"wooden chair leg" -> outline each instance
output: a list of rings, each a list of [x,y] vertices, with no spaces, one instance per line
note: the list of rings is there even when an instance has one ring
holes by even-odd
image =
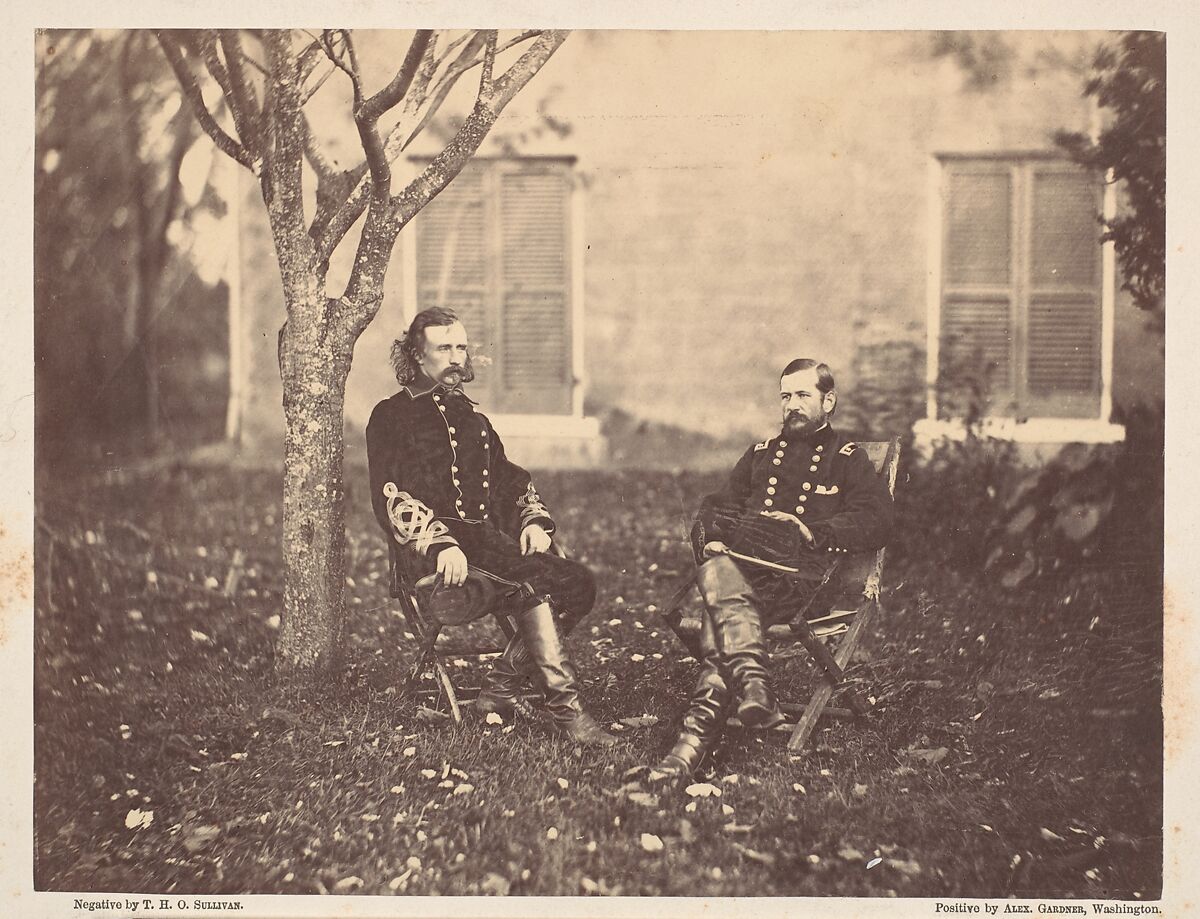
[[[446,696],[455,724],[462,724],[462,714],[455,687],[449,673],[436,650],[436,643],[441,631],[440,626],[429,626],[414,602],[404,603],[402,609],[407,623],[420,642],[417,660],[409,675],[404,687],[404,694],[409,694],[427,663],[432,660],[435,672]]]
[[[789,751],[796,752],[805,746],[836,687],[828,678],[818,686],[792,733],[787,746]],[[860,607],[848,631],[839,645],[833,659],[840,672],[849,664],[852,656],[879,606],[878,600],[869,600]],[[857,715],[863,713],[856,709]],[[829,649],[824,649],[827,655]]]

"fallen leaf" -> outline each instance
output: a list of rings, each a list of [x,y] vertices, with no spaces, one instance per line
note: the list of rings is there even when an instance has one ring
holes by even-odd
[[[741,844],[735,842],[731,845],[744,856],[754,861],[770,866],[774,865],[776,861],[776,856],[772,854],[759,852]]]
[[[868,786],[864,784],[858,783],[854,785],[852,792],[855,797],[863,797],[867,794]]]
[[[454,789],[452,793],[454,795],[462,795],[469,794],[474,790],[474,786],[469,783],[459,783]]]
[[[204,825],[195,827],[188,831],[183,840],[184,847],[191,853],[199,852],[213,843],[221,833],[221,827],[214,825]]]
[[[130,809],[125,818],[125,826],[129,829],[139,829],[149,827],[152,823],[154,818],[154,814],[153,810]]]
[[[637,791],[628,793],[627,797],[630,802],[649,808],[657,807],[659,803],[659,796],[645,792]]]
[[[556,781],[558,785],[561,789],[565,790],[569,789],[569,782],[565,778],[559,777]]]
[[[882,861],[882,857],[873,857],[866,865],[866,869],[869,870],[879,865]]]
[[[362,887],[364,883],[361,877],[353,876],[348,876],[337,881],[333,887],[333,891],[345,891],[357,889]]]
[[[546,832],[546,836],[548,839],[555,840],[559,838],[559,830],[554,826],[548,828]]]
[[[389,889],[394,891],[406,884],[412,872],[411,869],[406,871],[402,874],[393,878],[388,885]]]
[[[1040,835],[1043,840],[1048,841],[1064,841],[1065,838],[1045,827],[1040,828]]]
[[[910,757],[924,762],[930,765],[934,765],[941,762],[949,753],[948,747],[941,747],[934,749],[910,748],[904,752]]]
[[[793,783],[792,789],[796,792],[802,794],[806,794],[807,792],[805,786],[800,783]]]
[[[639,728],[648,727],[657,724],[659,720],[657,716],[649,714],[620,719],[620,724],[624,725],[631,728]]]
[[[709,783],[695,783],[688,785],[685,789],[685,793],[690,797],[720,797],[722,793],[721,789]]]
[[[481,883],[480,888],[482,893],[493,896],[507,896],[511,887],[511,882],[503,876],[494,872],[489,872]]]
[[[851,846],[845,846],[838,850],[838,856],[844,860],[849,861],[860,861],[866,857],[861,851]]]
[[[489,712],[485,718],[485,723],[493,725],[499,725],[505,723],[503,718],[498,712]]]
[[[643,849],[648,852],[657,852],[664,850],[664,844],[660,837],[656,835],[647,833],[642,833],[640,837],[640,844]]]

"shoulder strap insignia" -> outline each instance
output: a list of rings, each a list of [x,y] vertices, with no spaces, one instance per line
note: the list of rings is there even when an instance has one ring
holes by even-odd
[[[770,441],[766,439],[766,441],[761,442],[754,445],[754,451],[757,452],[767,449],[769,445]]]
[[[857,445],[853,442],[847,442],[838,452],[842,455],[850,456],[856,451]]]

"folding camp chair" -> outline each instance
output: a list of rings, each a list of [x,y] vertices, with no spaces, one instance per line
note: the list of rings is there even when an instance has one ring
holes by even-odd
[[[880,595],[885,548],[878,551],[848,555],[827,576],[813,598],[824,612],[813,619],[806,618],[809,606],[787,622],[769,627],[767,632],[769,639],[790,644],[799,641],[821,671],[822,679],[803,711],[798,706],[785,704],[781,706],[786,716],[799,713],[799,720],[779,727],[792,732],[787,748],[795,752],[804,746],[822,715],[863,716],[871,709],[871,702],[845,680],[845,671],[855,651],[880,608]],[[666,609],[666,618],[673,631],[694,655],[699,656],[698,639],[701,624],[698,618],[687,618],[682,613],[683,603],[695,585],[694,577],[682,586]],[[858,442],[894,496],[900,452],[899,437],[890,441]],[[848,709],[826,707],[837,690],[843,690]],[[777,568],[782,566],[730,552],[731,556],[747,562]],[[841,636],[831,651],[825,642]]]
[[[416,556],[389,539],[389,594],[398,601],[406,625],[418,640],[418,656],[403,686],[404,694],[410,693],[430,661],[448,702],[454,723],[461,723],[460,690],[456,687],[443,658],[451,649],[439,644],[444,627],[470,624],[489,616],[493,617],[507,643],[515,634],[515,627],[509,612],[517,602],[531,598],[535,593],[530,585],[507,580],[474,566],[469,566],[467,582],[460,588],[445,588],[436,574],[422,574]],[[455,654],[483,655],[503,652],[505,645],[465,646],[460,644],[453,647]],[[565,551],[553,541],[549,552],[565,558]]]

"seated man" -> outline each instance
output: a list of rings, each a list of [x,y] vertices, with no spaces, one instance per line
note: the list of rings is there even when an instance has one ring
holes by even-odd
[[[405,335],[392,346],[392,361],[401,390],[375,407],[366,430],[372,502],[377,519],[389,537],[430,562],[445,585],[462,586],[468,575],[468,563],[498,576],[533,588],[527,608],[513,611],[518,632],[494,667],[476,703],[478,710],[511,714],[527,678],[534,677],[545,694],[546,705],[560,730],[579,743],[609,745],[617,742],[582,709],[574,669],[562,650],[555,620],[556,614],[567,632],[590,611],[596,597],[592,572],[580,564],[548,553],[555,525],[525,470],[508,460],[501,442],[487,417],[475,411],[461,385],[474,379],[464,326],[450,309],[432,308],[417,314]]]
[[[692,533],[698,585],[705,606],[701,635],[701,672],[675,746],[655,769],[668,776],[690,775],[720,735],[724,721],[735,703],[737,718],[747,727],[769,728],[782,720],[767,668],[765,628],[802,610],[840,553],[872,550],[884,545],[892,520],[892,498],[864,452],[833,429],[829,422],[838,400],[829,366],[810,359],[796,359],[781,373],[780,392],[783,425],[779,436],[751,446],[736,464],[724,490],[703,499]],[[729,557],[729,550],[797,570],[795,574]]]

